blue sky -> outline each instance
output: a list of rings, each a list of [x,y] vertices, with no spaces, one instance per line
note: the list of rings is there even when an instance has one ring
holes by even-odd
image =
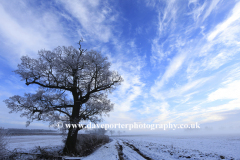
[[[11,72],[16,69],[22,55],[37,57],[38,50],[45,49],[53,49],[58,46],[67,46],[72,45],[78,48],[77,43],[81,38],[85,39],[82,47],[96,50],[108,57],[112,64],[112,70],[117,70],[125,80],[120,87],[109,96],[115,104],[114,111],[110,113],[109,117],[105,117],[105,123],[130,123],[134,122],[157,123],[187,123],[198,122],[202,124],[218,124],[219,126],[239,128],[240,114],[240,12],[240,2],[233,0],[226,1],[220,0],[162,0],[158,1],[150,0],[142,1],[112,0],[106,1],[92,0],[24,1],[8,1],[0,0],[0,77],[0,125],[6,128],[11,127],[24,128],[26,119],[20,117],[18,113],[8,114],[9,110],[2,100],[17,94],[22,95],[26,92],[34,92],[36,88],[25,85],[18,75]],[[46,128],[48,123],[35,122],[30,125],[30,128]]]

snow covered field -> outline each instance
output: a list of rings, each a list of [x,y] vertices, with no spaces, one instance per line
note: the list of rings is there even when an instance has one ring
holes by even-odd
[[[104,145],[98,149],[92,154],[86,157],[81,157],[81,159],[88,160],[97,160],[101,159],[106,160],[123,159],[128,160],[126,159],[134,160],[149,159],[158,160],[163,159],[167,160],[176,159],[208,159],[212,160],[223,159],[231,159],[240,160],[240,135],[208,136],[167,136],[162,135],[160,136],[132,136],[112,137],[112,141],[109,143]],[[63,145],[61,140],[61,136],[15,136],[9,141],[9,145],[12,150],[15,147],[19,148],[30,149],[35,146],[46,146]]]
[[[32,136],[11,136],[8,141],[9,141],[8,145],[8,149],[11,150],[15,149],[15,148],[27,150],[31,150],[32,149],[36,146],[46,147],[47,146],[56,146],[63,145],[62,138],[62,136],[58,135],[36,135]]]
[[[208,159],[212,160],[225,159],[233,159],[240,160],[240,136],[229,135],[229,136],[173,136],[140,136],[118,137],[114,137],[112,142],[105,145],[91,155],[83,159],[89,160],[92,159],[121,159],[140,160],[149,159],[158,160],[163,159],[167,160],[180,159],[193,159],[197,160]]]
[[[223,136],[216,136],[164,136],[144,137],[138,136],[140,137],[126,137],[118,138],[118,140],[135,146],[135,148],[139,149],[142,153],[146,155],[152,159],[179,159],[183,158],[189,159],[187,158],[204,159],[219,159],[223,158],[228,159],[240,159],[240,136],[233,135]],[[127,144],[123,146],[128,146]]]

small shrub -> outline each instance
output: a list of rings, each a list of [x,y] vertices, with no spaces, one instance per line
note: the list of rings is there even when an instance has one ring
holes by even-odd
[[[80,156],[86,156],[92,153],[95,149],[104,144],[109,142],[109,137],[106,135],[98,135],[84,134],[80,134],[82,135],[78,135],[76,148]]]
[[[30,160],[34,159],[39,160],[62,160],[61,154],[62,148],[63,147],[42,147],[38,146],[28,152],[24,152],[23,150],[15,149],[9,153],[9,155],[3,160],[7,159],[6,160],[12,159],[10,160],[21,160],[26,159]]]
[[[2,159],[6,156],[7,156],[8,151],[7,150],[6,148],[7,144],[7,130],[4,130],[4,128],[0,127],[0,159]]]
[[[30,152],[33,154],[35,154],[37,159],[50,159],[54,160],[59,158],[56,157],[60,157],[60,152],[61,154],[62,149],[55,149],[51,147],[41,147],[39,146],[37,147]]]

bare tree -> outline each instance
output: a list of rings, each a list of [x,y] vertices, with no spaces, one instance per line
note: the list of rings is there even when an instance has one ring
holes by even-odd
[[[11,109],[10,113],[20,111],[23,113],[20,115],[28,118],[27,125],[34,120],[50,121],[50,124],[55,124],[60,121],[72,124],[78,124],[82,121],[90,121],[94,123],[98,123],[102,120],[102,116],[105,115],[113,109],[113,105],[107,97],[107,94],[123,81],[122,77],[115,71],[110,71],[110,64],[107,59],[98,52],[93,50],[87,51],[81,48],[80,40],[78,50],[71,46],[69,47],[56,47],[53,51],[41,50],[38,53],[38,59],[31,58],[27,56],[23,56],[17,70],[15,70],[15,73],[20,75],[27,85],[38,85],[39,89],[35,94],[27,93],[23,96],[16,95],[5,100],[6,105]],[[68,130],[68,134],[64,149],[64,153],[76,153],[76,146],[77,134],[83,127],[75,127],[71,126]]]
[[[110,130],[111,137],[114,133],[116,132],[114,130]]]
[[[120,130],[117,132],[119,136],[120,136],[122,132]]]

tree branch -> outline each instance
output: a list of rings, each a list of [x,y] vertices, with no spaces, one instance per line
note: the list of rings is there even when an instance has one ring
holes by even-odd
[[[71,117],[70,114],[64,111],[63,111],[60,109],[55,108],[54,110],[58,111],[65,114],[69,117]]]
[[[32,84],[36,84],[45,88],[49,88],[60,89],[71,91],[72,91],[72,88],[61,87],[59,86],[45,85],[35,81],[35,80],[31,82],[27,82],[27,79],[26,81],[26,85]]]

